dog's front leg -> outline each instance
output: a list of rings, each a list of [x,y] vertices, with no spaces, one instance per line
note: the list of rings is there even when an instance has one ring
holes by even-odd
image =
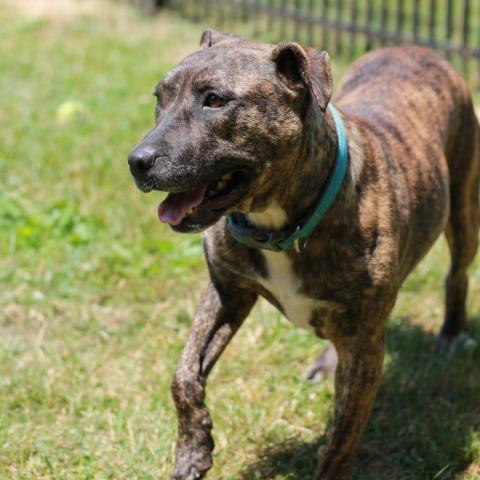
[[[384,356],[384,335],[383,329],[372,335],[362,335],[352,341],[334,341],[338,356],[338,364],[335,376],[335,409],[333,423],[331,427],[315,479],[320,480],[343,480],[348,478],[353,463],[356,447],[369,416],[378,387]]]
[[[228,343],[238,329],[256,301],[257,295],[242,289],[220,290],[211,281],[202,297],[201,302],[194,318],[190,336],[180,358],[172,385],[172,392],[178,414],[178,435],[175,468],[173,479],[178,480],[194,480],[202,477],[212,466],[212,452],[214,445],[211,433],[213,425],[208,411],[204,402],[206,381],[209,372]]]

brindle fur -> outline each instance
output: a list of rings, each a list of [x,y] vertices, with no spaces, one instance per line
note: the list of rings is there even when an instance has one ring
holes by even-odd
[[[356,62],[344,79],[335,100],[348,132],[349,160],[347,176],[336,201],[308,239],[302,252],[271,253],[244,247],[231,238],[224,216],[202,234],[210,280],[192,324],[191,334],[180,359],[171,389],[178,412],[179,429],[174,479],[189,480],[202,477],[212,465],[212,423],[204,401],[207,375],[261,294],[283,312],[286,306],[265,285],[278,280],[270,277],[269,264],[282,257],[298,281],[298,293],[312,305],[309,322],[317,336],[332,341],[339,359],[335,378],[335,407],[334,418],[315,478],[340,480],[348,477],[358,441],[369,416],[379,382],[384,353],[385,323],[403,281],[432,245],[441,232],[445,232],[452,258],[446,285],[446,315],[438,343],[448,347],[467,326],[465,299],[467,292],[466,269],[476,253],[480,215],[479,202],[480,131],[466,84],[449,64],[432,51],[417,47],[392,47],[373,51]],[[141,155],[145,149],[159,157],[147,173],[135,176],[140,187],[173,190],[193,188],[236,165],[245,165],[255,174],[247,195],[234,208],[266,228],[280,228],[294,223],[314,205],[329,176],[336,155],[337,141],[332,115],[326,108],[332,89],[328,55],[291,43],[275,45],[258,44],[207,30],[202,39],[202,49],[186,59],[161,83],[156,127],[137,148]],[[195,108],[199,81],[232,91],[237,101],[212,118]],[[199,229],[198,223],[210,224],[218,219],[206,214],[183,231]]]

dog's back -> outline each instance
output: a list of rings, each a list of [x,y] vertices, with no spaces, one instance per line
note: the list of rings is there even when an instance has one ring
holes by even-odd
[[[413,46],[379,48],[367,54],[354,63],[342,81],[335,101],[348,114],[363,118],[367,121],[376,120],[387,124],[394,123],[401,127],[403,122],[398,123],[398,119],[404,119],[410,125],[415,124],[417,134],[428,136],[432,142],[437,139],[431,137],[432,123],[438,127],[438,133],[446,140],[452,127],[448,120],[453,118],[461,105],[471,105],[470,93],[464,80],[447,61],[430,49]]]
[[[480,130],[466,83],[450,64],[433,51],[420,47],[387,47],[367,54],[354,64],[342,82],[336,100],[337,105],[363,129],[362,134],[369,139],[368,146],[372,151],[370,156],[376,164],[370,169],[380,175],[380,181],[388,184],[396,194],[390,199],[401,233],[400,256],[399,260],[402,277],[406,276],[427,251],[440,232],[446,229],[447,239],[452,229],[463,232],[470,240],[463,257],[471,257],[476,248],[476,232],[478,221],[478,186],[480,159]]]

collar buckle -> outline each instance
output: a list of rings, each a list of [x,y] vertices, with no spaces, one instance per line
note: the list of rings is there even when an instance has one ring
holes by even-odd
[[[305,243],[301,244],[303,245],[300,244],[301,240],[298,235],[298,234],[300,230],[300,226],[297,226],[297,227],[294,234],[294,239],[293,246],[296,253],[302,253],[304,248]]]
[[[285,240],[287,236],[284,231],[276,232],[270,232],[256,229],[254,226],[248,224],[244,216],[237,213],[232,213],[227,216],[227,225],[235,240],[242,244],[251,248],[256,248],[265,249],[273,251],[279,251],[283,250],[280,243]]]

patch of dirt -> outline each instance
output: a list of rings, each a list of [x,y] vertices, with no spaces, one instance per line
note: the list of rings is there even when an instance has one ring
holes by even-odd
[[[24,1],[14,0],[1,0],[0,4],[8,9],[28,18],[57,20],[61,21],[74,18],[80,15],[89,15],[98,14],[100,9],[104,10],[108,9],[106,3],[98,0],[28,0]]]

